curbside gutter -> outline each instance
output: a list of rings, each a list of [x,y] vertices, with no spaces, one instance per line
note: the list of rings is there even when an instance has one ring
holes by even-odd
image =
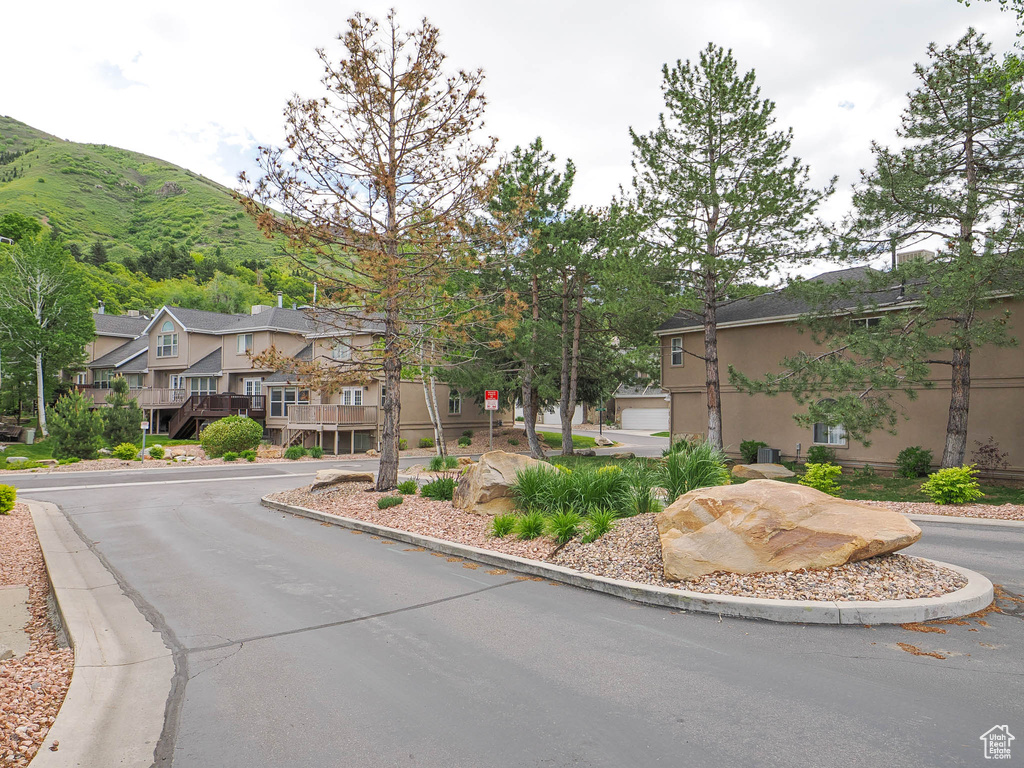
[[[1024,521],[1000,519],[996,518],[976,518],[960,516],[946,515],[916,514],[908,514],[904,513],[907,518],[915,522],[919,521],[937,523],[941,523],[965,525],[998,526],[1024,528]]]
[[[31,768],[52,768],[106,766],[153,766],[154,752],[164,726],[165,710],[175,669],[172,653],[164,644],[158,631],[149,623],[96,556],[80,538],[55,504],[25,500],[30,507],[57,607],[76,657],[70,686],[55,721],[47,735],[46,744],[59,741],[59,751],[51,751],[45,744],[32,760]]]
[[[985,576],[967,569],[933,560],[929,561],[958,572],[969,579],[964,588],[938,598],[923,598],[901,601],[807,601],[751,598],[700,593],[606,578],[557,565],[518,557],[374,524],[360,520],[322,513],[308,508],[286,504],[263,497],[260,502],[265,507],[342,527],[358,530],[486,564],[537,576],[644,604],[725,616],[791,623],[836,624],[902,624],[962,616],[986,608],[993,601],[993,586]]]

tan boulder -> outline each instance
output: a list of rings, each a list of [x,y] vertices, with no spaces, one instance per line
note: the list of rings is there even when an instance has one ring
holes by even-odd
[[[453,504],[456,508],[479,514],[502,514],[513,510],[515,506],[509,489],[516,482],[516,473],[523,469],[540,466],[553,471],[557,471],[549,464],[521,455],[498,450],[483,454],[477,463],[469,466],[457,485],[453,499]]]
[[[473,464],[476,462],[469,456],[458,456],[458,464],[461,466],[468,466]]]
[[[595,438],[595,444],[599,446],[609,446],[614,445],[614,441],[602,435]]]
[[[839,499],[807,487],[770,480],[753,480],[743,484],[698,489],[684,495],[657,516],[666,580],[679,581],[719,571],[734,573],[781,572],[803,569],[819,569],[865,559],[904,548],[919,540],[922,530],[904,516],[885,508]]]
[[[794,477],[795,473],[791,471],[784,466],[779,464],[769,463],[759,463],[755,464],[738,464],[733,467],[731,471],[733,476],[740,478],[751,479],[776,479]]]
[[[323,469],[317,471],[314,482],[311,487],[311,491],[315,491],[345,483],[372,483],[376,480],[371,472],[334,469]]]

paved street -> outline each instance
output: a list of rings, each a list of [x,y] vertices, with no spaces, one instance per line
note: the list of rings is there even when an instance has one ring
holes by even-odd
[[[931,634],[894,627],[838,627],[778,625],[644,607],[582,590],[502,574],[259,507],[258,496],[303,484],[318,465],[298,464],[11,476],[24,496],[58,503],[177,653],[178,676],[159,753],[160,766],[467,766],[983,766],[981,733],[1005,723],[1024,745],[1022,615],[993,614]],[[910,551],[974,568],[1014,593],[1024,593],[1024,529],[925,523],[925,538]],[[915,648],[947,658],[916,655]]]

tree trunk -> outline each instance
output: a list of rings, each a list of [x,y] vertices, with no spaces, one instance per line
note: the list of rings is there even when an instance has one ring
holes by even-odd
[[[941,466],[945,468],[963,466],[966,452],[970,389],[970,360],[971,352],[970,347],[955,347],[952,351],[951,391],[945,444]]]
[[[575,302],[570,359],[568,387],[568,400],[564,410],[568,412],[568,419],[563,414],[563,454],[569,454],[574,453],[572,438],[572,419],[576,410],[580,351],[580,342],[582,322],[583,298],[583,283],[582,278],[578,277],[575,289]],[[566,424],[568,424],[568,453],[566,453]]]
[[[719,365],[717,349],[717,327],[716,308],[713,300],[705,302],[704,313],[704,332],[706,379],[706,389],[708,420],[707,441],[714,447],[720,450],[724,449],[723,436]]]
[[[539,287],[539,277],[534,273],[531,282],[532,330],[531,341],[530,360],[524,361],[522,392],[522,398],[524,414],[524,426],[529,450],[532,457],[539,460],[545,459],[545,455],[536,432],[536,425],[538,409],[537,396],[537,391],[533,383],[534,368],[533,361],[537,345],[540,310]]]
[[[569,313],[570,301],[570,284],[568,277],[564,274],[562,290],[562,304],[560,334],[561,345],[559,409],[561,425],[562,447],[562,455],[570,455],[574,454],[572,436],[572,413],[569,409],[570,389],[571,346],[569,327],[570,321]]]
[[[432,401],[432,409],[433,415],[432,420],[435,436],[435,445],[437,449],[437,455],[443,458],[447,457],[447,450],[438,402],[436,390],[436,377],[430,376],[430,397]]]
[[[43,365],[42,354],[38,352],[35,355],[35,361],[37,385],[37,400],[38,422],[38,429],[44,439],[49,436],[46,419],[43,372]]]

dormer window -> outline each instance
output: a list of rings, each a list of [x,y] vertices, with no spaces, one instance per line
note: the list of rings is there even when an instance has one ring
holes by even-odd
[[[174,357],[178,355],[178,335],[174,330],[174,324],[170,321],[165,321],[161,327],[161,334],[157,335],[156,357]]]

